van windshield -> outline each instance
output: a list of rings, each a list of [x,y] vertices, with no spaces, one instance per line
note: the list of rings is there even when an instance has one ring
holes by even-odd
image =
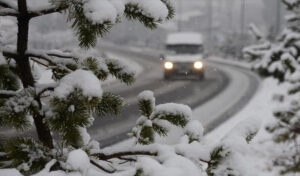
[[[167,45],[166,47],[167,51],[171,54],[198,54],[203,53],[203,46],[201,45],[188,45],[184,44],[180,45],[176,44],[177,45]]]

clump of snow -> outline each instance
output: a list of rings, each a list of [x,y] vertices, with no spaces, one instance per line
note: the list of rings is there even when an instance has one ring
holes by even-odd
[[[91,138],[87,131],[87,129],[82,127],[78,127],[77,130],[78,130],[81,137],[82,146],[83,145],[85,146],[88,145]]]
[[[5,60],[3,55],[2,54],[1,52],[0,55],[0,65],[6,65],[7,64],[6,60]]]
[[[30,0],[26,3],[28,3],[28,10],[33,11],[40,11],[44,9],[48,9],[52,7],[53,7],[51,3],[47,0]]]
[[[118,13],[118,14],[122,15],[125,9],[125,5],[123,0],[111,0],[110,2],[113,4],[116,9]]]
[[[138,118],[136,122],[137,125],[141,125],[145,123],[147,121],[147,117],[143,116],[142,116]]]
[[[91,140],[88,145],[87,147],[89,148],[91,154],[95,153],[99,153],[100,151],[100,143],[98,141],[92,140]]]
[[[70,105],[68,108],[68,111],[73,113],[75,110],[75,106],[74,105]]]
[[[164,104],[161,104],[155,107],[155,109],[152,115],[150,116],[154,117],[158,115],[158,117],[161,113],[163,115],[166,114],[179,114],[183,115],[186,120],[190,120],[192,115],[192,111],[190,107],[186,105],[179,104],[173,103],[168,103]]]
[[[88,156],[83,150],[79,149],[78,149],[70,152],[67,159],[67,163],[70,167],[70,169],[77,171],[79,171],[84,174],[85,173],[86,173],[90,165],[90,160]]]
[[[162,0],[150,0],[152,1],[146,0],[127,0],[130,2],[138,5],[142,10],[143,15],[154,18],[155,21],[160,20],[164,20],[168,15],[168,10],[165,4],[160,1]]]
[[[83,1],[84,5],[83,8],[85,15],[91,22],[96,23],[102,23],[106,21],[110,21],[112,22],[116,21],[117,15],[118,15],[118,11],[116,8],[110,1],[106,0],[100,0],[102,1],[96,0],[85,0]]]
[[[31,71],[34,78],[34,80],[38,80],[41,79],[42,75],[42,72],[38,64],[34,62],[31,61],[30,63],[31,67]]]
[[[0,169],[0,175],[3,176],[24,176],[16,169]]]
[[[151,120],[147,120],[144,124],[144,126],[148,127],[152,127],[152,121]]]
[[[142,92],[138,95],[138,99],[153,100],[155,99],[154,96],[153,92],[149,90],[147,90]]]
[[[142,169],[145,175],[154,176],[170,176],[168,175],[177,176],[201,176],[202,174],[201,170],[191,161],[181,156],[175,155],[173,155],[164,160],[161,165],[158,161],[157,161],[149,157],[142,157],[138,159],[138,163],[137,167]]]
[[[154,109],[155,105],[155,98],[153,92],[149,90],[147,90],[142,92],[138,95],[138,99],[139,101],[142,100],[146,100],[151,102],[152,109]]]
[[[198,139],[200,141],[202,139],[203,135],[204,129],[200,121],[196,120],[193,120],[189,122],[184,129],[186,135],[187,134],[190,138],[194,139]]]
[[[249,135],[254,134],[254,135],[259,131],[261,124],[261,118],[259,117],[253,117],[251,118],[245,119],[245,120],[239,123],[236,127],[231,130],[225,138],[226,140],[229,139],[230,139],[231,142],[234,141],[238,142],[238,140],[231,140],[234,138],[240,138],[244,141],[246,141],[246,139]],[[237,143],[230,143],[230,145],[235,146],[239,146],[235,144]]]
[[[101,97],[103,92],[101,88],[101,83],[99,79],[90,71],[81,70],[79,69],[63,77],[60,81],[58,87],[56,87],[54,91],[54,95],[60,98],[64,98],[72,92],[76,88],[82,90],[83,95],[91,97]]]
[[[200,143],[195,141],[191,143],[188,143],[188,139],[185,143],[177,144],[175,147],[175,149],[176,153],[186,157],[194,161],[199,161],[199,157],[200,158],[203,160],[209,161],[210,159],[210,153],[207,151],[210,151],[210,146],[204,145]]]

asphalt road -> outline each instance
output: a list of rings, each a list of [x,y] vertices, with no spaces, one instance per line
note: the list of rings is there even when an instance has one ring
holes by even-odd
[[[156,104],[171,102],[180,103],[189,105],[192,109],[196,108],[215,98],[220,94],[229,88],[230,84],[237,82],[232,74],[232,72],[228,71],[233,69],[239,74],[241,74],[248,79],[249,86],[240,99],[223,113],[212,119],[208,122],[204,121],[204,126],[208,131],[211,130],[226,120],[244,106],[250,99],[255,92],[259,84],[256,78],[249,71],[231,66],[213,62],[205,61],[205,79],[201,81],[192,79],[187,79],[179,78],[167,81],[163,79],[163,72],[162,63],[159,59],[159,52],[139,51],[129,50],[122,47],[104,47],[106,52],[110,52],[118,57],[131,59],[144,67],[143,71],[137,78],[136,82],[131,87],[117,82],[104,86],[104,90],[120,95],[125,98],[126,105],[121,115],[117,116],[108,115],[108,116],[95,118],[94,124],[89,130],[92,137],[100,142],[102,147],[110,145],[125,139],[127,138],[127,134],[134,125],[139,115],[136,96],[143,90],[151,90],[154,92],[156,99]]]

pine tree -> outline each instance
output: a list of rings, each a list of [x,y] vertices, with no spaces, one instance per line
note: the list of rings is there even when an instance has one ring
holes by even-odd
[[[51,151],[55,149],[61,144],[75,149],[86,145],[82,135],[92,123],[94,113],[102,116],[108,113],[118,114],[123,105],[123,98],[108,92],[101,92],[101,88],[95,93],[86,93],[84,87],[70,83],[72,76],[81,74],[83,79],[94,79],[94,83],[100,83],[96,80],[106,80],[109,74],[129,85],[134,82],[134,74],[128,71],[116,60],[90,57],[80,58],[69,53],[49,51],[28,50],[28,34],[30,21],[34,18],[54,13],[63,13],[68,16],[68,20],[77,37],[81,47],[87,49],[96,45],[97,38],[105,35],[114,24],[121,22],[122,16],[130,20],[138,20],[147,27],[153,29],[160,23],[173,17],[175,11],[168,0],[156,1],[155,3],[161,6],[163,13],[153,15],[145,2],[133,1],[112,3],[108,1],[100,2],[89,0],[51,0],[49,6],[33,10],[28,7],[27,0],[10,1],[0,0],[0,18],[16,17],[18,24],[17,46],[2,46],[0,58],[0,125],[17,129],[20,135],[35,126],[38,140],[20,137],[13,139],[1,140],[1,159],[1,168],[15,167],[25,173],[34,173],[44,168],[45,164],[55,157],[51,155]],[[58,83],[51,85],[38,85],[33,75],[34,70],[31,63],[39,64],[52,70],[53,78]],[[105,10],[105,8],[116,12],[107,18],[97,14],[97,10]],[[68,92],[64,92],[64,96],[58,96],[59,89],[64,89],[64,86],[72,86]],[[62,140],[57,142],[52,138],[55,133],[59,134]]]
[[[152,29],[156,28],[158,24],[174,17],[174,10],[169,0],[127,0],[50,0],[48,5],[37,8],[29,8],[26,0],[0,0],[0,18],[15,17],[18,25],[17,46],[0,46],[0,126],[15,128],[18,132],[19,137],[11,139],[1,138],[0,143],[0,170],[6,168],[14,168],[26,175],[31,175],[36,173],[40,176],[59,175],[80,175],[85,176],[110,174],[139,176],[166,175],[179,172],[187,176],[206,175],[205,168],[209,175],[218,175],[226,168],[225,174],[232,173],[241,173],[238,168],[227,163],[228,161],[241,159],[237,150],[226,142],[230,139],[239,141],[243,144],[247,144],[256,132],[256,128],[250,128],[242,126],[238,133],[233,133],[221,141],[220,145],[215,148],[210,157],[202,152],[193,152],[202,149],[207,153],[211,151],[202,143],[203,133],[203,127],[199,121],[192,120],[192,111],[188,106],[172,103],[157,105],[152,91],[144,91],[138,97],[140,116],[130,135],[135,141],[135,145],[118,148],[101,148],[98,142],[90,139],[87,128],[93,125],[94,115],[100,117],[108,113],[119,114],[123,106],[123,97],[102,90],[100,81],[105,81],[110,74],[127,85],[134,83],[134,73],[130,72],[120,63],[116,60],[94,56],[81,57],[70,53],[54,50],[36,50],[28,48],[28,39],[29,23],[31,19],[58,12],[68,16],[68,20],[78,40],[80,48],[88,49],[96,45],[98,37],[104,36],[114,24],[121,22],[122,17],[132,20],[138,20],[147,27]],[[161,136],[166,136],[174,126],[180,127],[182,136],[178,144],[168,145],[156,143],[156,137]],[[55,83],[49,84],[39,84],[35,75],[36,70],[33,65],[41,65],[51,70]],[[39,139],[23,136],[29,130],[34,130]],[[54,135],[59,137],[54,139]]]
[[[286,94],[282,95],[280,102],[281,106],[273,113],[278,122],[268,125],[267,130],[274,135],[273,138],[276,143],[281,143],[286,145],[286,149],[281,156],[277,158],[274,164],[279,166],[283,166],[282,173],[300,173],[300,148],[299,144],[300,140],[300,118],[299,113],[300,107],[299,103],[300,79],[299,75],[300,71],[300,24],[300,0],[283,0],[282,2],[285,4],[289,13],[286,18],[287,20],[287,26],[279,37],[275,43],[268,42],[261,37],[259,37],[259,44],[257,45],[250,46],[244,49],[244,53],[253,60],[256,60],[253,69],[259,73],[262,77],[272,77],[276,79],[281,83],[289,84]]]

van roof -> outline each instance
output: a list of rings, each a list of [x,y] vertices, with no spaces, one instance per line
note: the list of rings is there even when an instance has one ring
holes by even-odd
[[[170,45],[183,44],[190,44],[199,45],[203,44],[202,35],[200,33],[190,32],[182,32],[178,33],[172,33],[167,36],[166,44]]]

